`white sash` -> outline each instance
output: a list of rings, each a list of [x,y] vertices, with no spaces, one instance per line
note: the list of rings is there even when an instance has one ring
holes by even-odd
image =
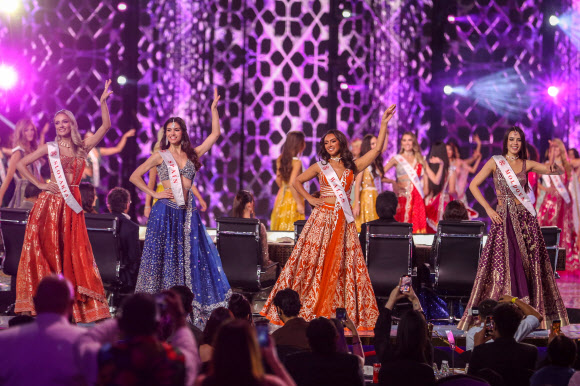
[[[354,217],[352,213],[348,198],[348,196],[344,190],[341,183],[339,178],[334,170],[328,163],[324,165],[319,160],[318,164],[320,168],[324,174],[342,208],[348,223],[351,223],[355,221]]]
[[[419,178],[415,170],[407,161],[401,154],[397,154],[394,158],[403,168],[413,184],[420,194],[423,199],[425,198],[423,188],[423,183]]]
[[[100,168],[99,159],[98,155],[94,154],[99,150],[94,149],[90,151],[88,155],[92,162],[92,169],[93,173],[92,178],[93,185],[96,189],[99,186],[100,182]]]
[[[536,212],[531,202],[530,198],[521,185],[518,180],[516,174],[511,167],[507,161],[502,155],[497,155],[492,157],[493,158],[498,168],[502,174],[505,180],[511,191],[514,195],[524,206],[533,216],[536,216]]]
[[[571,199],[570,195],[566,189],[559,175],[542,175],[542,181],[547,188],[551,187],[551,183],[552,181],[556,189],[567,205],[570,203]]]
[[[59,149],[58,145],[56,141],[47,143],[48,149],[48,154],[51,167],[53,173],[60,191],[64,199],[66,204],[77,214],[82,212],[82,207],[76,200],[73,195],[66,180],[66,178],[61,162],[59,154]]]
[[[168,170],[169,178],[174,199],[179,206],[185,206],[185,201],[183,193],[183,190],[179,168],[172,154],[167,150],[160,150],[159,153],[166,165]]]

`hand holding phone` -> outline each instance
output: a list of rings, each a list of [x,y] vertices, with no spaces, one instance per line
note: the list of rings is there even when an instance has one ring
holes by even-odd
[[[558,335],[561,334],[561,321],[559,320],[554,320],[553,322],[552,320],[551,330],[554,335]]]
[[[492,336],[494,328],[494,323],[493,316],[489,315],[486,317],[485,328],[485,337],[489,337]]]
[[[343,321],[346,320],[346,309],[344,308],[336,308],[336,319]]]
[[[410,275],[404,275],[401,277],[400,284],[400,292],[403,293],[408,293],[410,290],[412,284],[411,277]]]

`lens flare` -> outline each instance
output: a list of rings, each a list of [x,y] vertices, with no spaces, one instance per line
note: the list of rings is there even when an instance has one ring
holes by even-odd
[[[18,75],[14,68],[10,66],[4,65],[0,65],[0,88],[6,90],[13,88],[16,84],[18,79]]]

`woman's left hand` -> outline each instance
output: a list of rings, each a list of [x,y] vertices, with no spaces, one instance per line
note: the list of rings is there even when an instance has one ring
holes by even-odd
[[[348,317],[344,320],[341,320],[342,325],[351,331],[353,333],[357,332],[356,327],[352,321]]]
[[[396,105],[394,104],[390,106],[384,113],[381,120],[381,125],[386,125],[391,119],[394,115],[396,109]]]
[[[217,108],[218,102],[220,99],[221,98],[219,94],[218,96],[218,91],[216,86],[214,89],[214,99],[211,106],[211,111],[213,112],[217,112]]]
[[[131,129],[129,130],[123,134],[123,137],[127,137],[126,138],[135,136],[136,131],[135,129]]]
[[[106,81],[105,86],[103,93],[100,98],[100,102],[102,103],[106,102],[107,98],[113,93],[113,91],[109,91],[108,89],[112,82],[110,79]]]
[[[207,210],[207,206],[208,207],[206,202],[201,198],[200,197],[199,202],[201,209],[201,211],[204,212]]]

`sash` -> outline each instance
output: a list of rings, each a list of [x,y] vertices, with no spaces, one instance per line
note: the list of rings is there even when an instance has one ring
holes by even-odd
[[[571,199],[570,195],[566,189],[559,175],[542,175],[542,181],[547,188],[551,187],[551,183],[552,181],[556,189],[567,205],[570,203]]]
[[[170,152],[171,151],[163,150],[158,151],[168,169],[169,178],[173,195],[177,205],[182,206],[186,205],[183,193],[183,189],[181,179],[179,168],[173,156]]]
[[[1,160],[0,158],[0,178],[2,182],[6,179],[6,170],[4,164],[4,156]],[[1,148],[0,150],[1,152]]]
[[[502,174],[512,193],[524,206],[533,216],[536,216],[536,212],[531,202],[530,198],[521,185],[518,180],[515,173],[507,161],[502,155],[497,155],[492,157],[493,158],[498,168]]]
[[[401,154],[396,154],[394,158],[403,168],[411,180],[412,183],[418,191],[423,199],[425,198],[423,188],[423,183],[419,178],[415,170],[407,161]]]
[[[321,161],[317,163],[325,176],[344,212],[347,222],[350,223],[354,222],[355,220],[349,203],[348,196],[344,190],[336,173],[333,168],[329,164],[323,165]]]
[[[93,185],[95,188],[99,187],[100,181],[100,166],[99,159],[98,155],[94,154],[99,151],[95,149],[94,149],[90,151],[88,155],[92,162],[92,169],[93,173],[92,178]]]
[[[68,184],[66,180],[65,174],[62,166],[59,154],[59,149],[58,145],[56,141],[47,143],[48,149],[48,154],[51,167],[53,173],[60,191],[64,199],[66,204],[77,214],[82,212],[82,208],[73,196]]]

